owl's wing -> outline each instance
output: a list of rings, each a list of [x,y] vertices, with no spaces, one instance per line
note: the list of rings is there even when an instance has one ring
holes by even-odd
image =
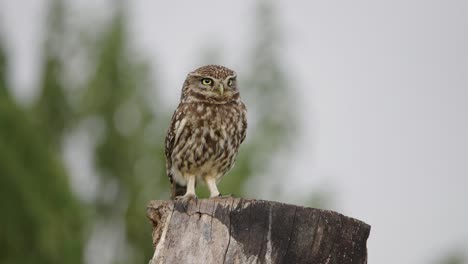
[[[177,196],[183,195],[186,191],[186,187],[179,184],[174,180],[174,176],[172,170],[172,154],[174,150],[177,145],[177,142],[184,128],[187,121],[184,109],[181,103],[174,112],[172,116],[171,123],[167,132],[166,139],[165,153],[166,155],[166,170],[167,176],[171,182],[172,188],[171,195],[171,199],[175,199],[176,195]]]
[[[168,129],[165,141],[165,147],[166,167],[166,173],[169,178],[172,185],[173,179],[173,177],[171,172],[172,164],[172,157],[171,159],[173,148],[174,148],[174,144],[176,132],[176,128],[175,123],[176,125],[176,118],[178,111],[178,107],[174,112],[173,116],[172,116],[170,125]]]
[[[172,154],[174,150],[178,140],[185,126],[186,122],[184,109],[181,103],[178,107],[173,114],[169,128],[167,132],[165,143],[166,170],[167,176],[168,176],[173,187],[172,198],[184,192],[183,188],[174,182],[172,170]]]
[[[247,127],[247,111],[246,107],[244,103],[241,103],[241,119],[242,125],[241,136],[240,143],[242,144],[244,141],[246,137]]]

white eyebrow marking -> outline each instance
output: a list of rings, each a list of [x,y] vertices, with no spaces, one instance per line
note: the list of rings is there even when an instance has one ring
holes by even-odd
[[[232,78],[233,79],[234,79],[238,76],[236,75],[229,75],[231,76],[227,76],[224,80],[227,80]]]

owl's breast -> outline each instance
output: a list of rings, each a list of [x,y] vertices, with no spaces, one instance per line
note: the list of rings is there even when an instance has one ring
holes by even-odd
[[[198,108],[201,115],[195,117],[194,124],[195,130],[200,129],[199,135],[201,142],[207,149],[208,153],[213,153],[217,159],[223,156],[227,156],[233,151],[237,152],[240,142],[239,138],[242,124],[241,120],[241,114],[238,109],[222,105],[203,105]]]
[[[187,120],[184,130],[181,136],[183,138],[180,142],[185,146],[177,146],[180,150],[179,155],[187,166],[185,168],[198,173],[207,173],[207,170],[216,170],[223,174],[229,170],[234,163],[242,138],[243,133],[245,133],[245,117],[241,109],[227,105],[220,105],[202,104],[194,105],[190,114],[186,116]]]

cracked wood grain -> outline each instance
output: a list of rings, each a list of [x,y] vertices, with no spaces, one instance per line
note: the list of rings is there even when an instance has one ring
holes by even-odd
[[[225,263],[228,250],[229,250],[231,235],[231,218],[232,202],[229,208],[229,221],[227,226],[229,233],[229,237],[227,238],[228,240],[226,248],[223,255],[223,264]]]
[[[217,264],[222,263],[296,263],[339,264],[362,264],[367,263],[367,248],[366,244],[370,230],[370,226],[360,221],[335,212],[280,203],[267,201],[236,198],[216,198],[193,201],[186,205],[178,201],[151,201],[147,208],[147,214],[153,225],[153,243],[155,252],[150,264],[169,263]]]

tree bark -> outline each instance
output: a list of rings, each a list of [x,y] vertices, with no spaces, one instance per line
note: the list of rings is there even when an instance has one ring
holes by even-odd
[[[344,216],[336,212],[260,200],[250,200],[239,198],[217,198],[192,201],[188,205],[178,201],[151,201],[147,208],[147,214],[153,225],[153,244],[155,248],[155,252],[150,264],[168,263],[172,264],[183,263],[217,264],[222,263],[291,263],[362,264],[367,263],[367,252],[366,243],[370,230],[370,226],[358,220]]]

